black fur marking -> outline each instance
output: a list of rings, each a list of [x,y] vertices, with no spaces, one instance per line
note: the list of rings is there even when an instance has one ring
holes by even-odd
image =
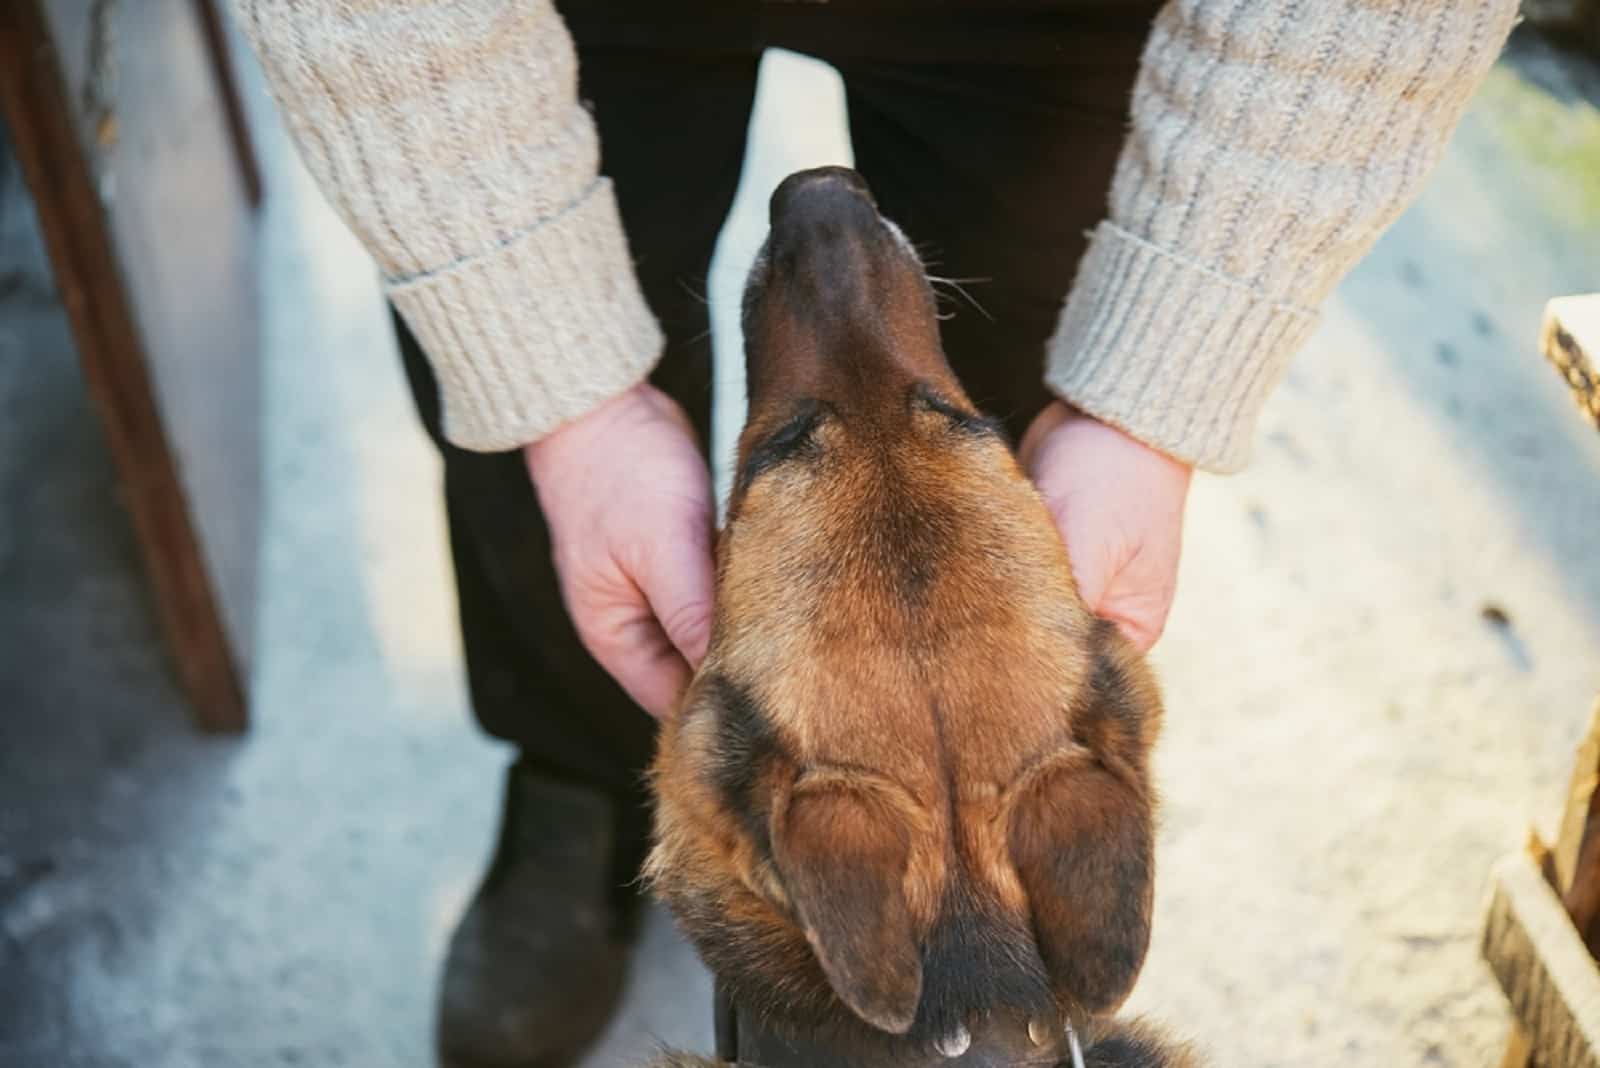
[[[895,592],[903,603],[914,610],[920,608],[941,573],[960,536],[959,520],[947,509],[927,506],[910,495],[895,490],[884,494],[873,504],[878,513],[873,526],[872,550],[881,562],[881,573],[896,577]],[[895,486],[898,476],[890,473],[884,480],[885,486]]]
[[[974,436],[994,438],[1009,444],[1009,438],[1000,420],[960,408],[937,393],[925,384],[919,384],[912,390],[913,401],[922,407],[946,417],[955,429]]]
[[[741,492],[759,475],[787,461],[816,451],[816,443],[812,434],[824,413],[824,406],[814,401],[807,401],[794,417],[753,446],[739,472],[738,485]]]
[[[1170,1052],[1160,1041],[1143,1032],[1123,1032],[1109,1037],[1095,1044],[1085,1055],[1086,1068],[1162,1068],[1171,1063]]]
[[[1097,619],[1092,637],[1093,661],[1089,682],[1077,721],[1087,733],[1111,730],[1117,733],[1112,747],[1118,754],[1137,754],[1142,752],[1141,740],[1144,726],[1145,711],[1133,698],[1133,688],[1121,667],[1108,650],[1108,645],[1116,639],[1115,624],[1108,620]]]
[[[955,880],[940,909],[938,920],[922,951],[923,983],[918,1015],[908,1039],[927,1041],[955,1032],[959,1026],[973,1027],[995,1011],[1004,1010],[1051,1016],[1057,1008],[1029,926],[1007,917],[1003,911],[975,899]]]
[[[783,751],[760,704],[748,690],[719,674],[709,682],[717,719],[716,739],[711,755],[711,778],[727,809],[740,819],[747,833],[754,839],[762,856],[770,858],[771,850],[764,800],[755,796],[755,788],[764,765]]]

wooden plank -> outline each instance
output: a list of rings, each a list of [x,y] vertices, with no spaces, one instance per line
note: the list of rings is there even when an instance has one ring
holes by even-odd
[[[1504,1053],[1500,1062],[1500,1068],[1525,1068],[1536,1063],[1531,1044],[1526,1034],[1514,1023],[1511,1030]]]
[[[124,283],[142,337],[148,370],[234,661],[245,676],[254,642],[260,525],[262,392],[259,341],[256,218],[235,150],[225,95],[217,90],[216,66],[194,0],[144,0],[111,3],[105,50],[116,75],[109,102],[118,140],[94,159],[102,187],[112,192],[106,208]],[[64,41],[77,12],[100,15],[104,0],[50,0],[43,6]],[[84,86],[96,84],[97,72],[84,71]]]
[[[1546,880],[1560,894],[1577,931],[1593,955],[1597,950],[1596,942],[1600,940],[1600,818],[1596,818],[1596,809],[1600,807],[1600,792],[1596,788],[1600,780],[1600,699],[1596,703],[1587,732],[1578,747],[1555,848],[1547,848],[1535,833],[1530,833],[1526,851]],[[1514,1022],[1500,1068],[1538,1068],[1543,1062],[1527,1037]]]
[[[222,17],[217,8],[217,0],[194,0],[197,18],[212,60],[217,88],[222,100],[235,157],[250,206],[259,206],[263,195],[262,178],[235,72],[229,39]]]
[[[1575,761],[1556,841],[1552,850],[1557,888],[1564,892],[1573,885],[1583,838],[1587,827],[1592,800],[1600,783],[1600,701],[1596,701],[1586,733],[1577,746]]]
[[[1541,332],[1540,349],[1567,382],[1580,409],[1596,427],[1600,429],[1600,371],[1596,368],[1600,357],[1600,293],[1555,298],[1547,303]]]
[[[178,461],[163,423],[141,323],[118,252],[115,225],[99,195],[102,179],[86,150],[74,96],[55,43],[50,16],[61,17],[60,4],[48,13],[38,0],[6,0],[0,4],[0,98],[21,168],[33,193],[40,225],[82,362],[87,388],[103,423],[180,680],[199,724],[212,730],[240,730],[246,723],[245,702],[223,618],[181,478]],[[209,293],[202,289],[168,294],[168,302],[183,301],[203,310]],[[115,115],[111,125],[95,124],[93,137],[118,136]],[[253,336],[252,319],[241,328]]]
[[[1592,955],[1600,959],[1600,701],[1596,702],[1585,738],[1579,747],[1554,855],[1558,880],[1556,885],[1562,892],[1564,904],[1573,923]]]
[[[1555,1068],[1600,1068],[1600,970],[1578,937],[1563,906],[1533,857],[1521,851],[1498,862],[1494,871],[1492,897],[1483,937],[1482,953],[1507,997],[1518,1024],[1537,1055],[1538,1063]]]

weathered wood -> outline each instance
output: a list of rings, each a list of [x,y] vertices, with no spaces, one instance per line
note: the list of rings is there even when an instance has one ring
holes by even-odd
[[[1513,1021],[1499,1068],[1531,1068],[1536,1065],[1531,1044],[1527,1036],[1516,1022]]]
[[[1554,854],[1557,874],[1557,886],[1562,892],[1564,904],[1576,928],[1592,954],[1600,959],[1600,788],[1600,708],[1597,700],[1586,735],[1579,748]]]
[[[1555,298],[1547,303],[1541,333],[1540,350],[1564,377],[1581,410],[1596,427],[1600,428],[1600,352],[1600,293]]]
[[[1483,955],[1507,997],[1516,1020],[1542,1065],[1552,1068],[1600,1068],[1600,971],[1581,941],[1557,895],[1532,857],[1522,851],[1499,861],[1494,871],[1492,896],[1482,944]]]
[[[1574,880],[1562,900],[1575,927],[1593,957],[1600,961],[1600,793],[1591,795],[1586,830],[1583,836]]]
[[[1575,761],[1553,852],[1557,888],[1564,892],[1573,885],[1582,842],[1588,821],[1592,798],[1600,781],[1600,701],[1597,702],[1587,729],[1576,750]]]
[[[1555,848],[1548,847],[1531,831],[1526,846],[1527,856],[1546,882],[1556,890],[1591,954],[1596,953],[1595,936],[1600,934],[1600,821],[1595,815],[1600,806],[1600,792],[1596,788],[1600,780],[1600,700],[1597,701],[1587,732],[1579,744]],[[1546,1063],[1518,1024],[1514,1021],[1500,1068],[1541,1068]]]
[[[63,304],[70,321],[88,389],[103,425],[179,677],[199,724],[213,730],[239,730],[246,724],[245,699],[216,589],[190,506],[179,459],[166,425],[149,355],[184,329],[185,309],[200,318],[231,314],[232,308],[219,298],[217,265],[173,275],[166,270],[173,260],[135,231],[165,222],[138,209],[115,216],[100,194],[113,179],[131,196],[171,198],[182,191],[139,180],[153,175],[96,168],[92,148],[113,145],[141,121],[174,120],[171,102],[145,97],[148,112],[84,114],[86,93],[72,92],[89,75],[72,76],[71,64],[84,63],[99,30],[91,21],[117,9],[25,0],[5,0],[0,3],[0,99],[18,159],[30,187]],[[197,219],[184,238],[195,248],[220,239],[192,198],[179,206]],[[217,363],[230,351],[190,333],[186,345]],[[68,18],[76,25],[68,37],[77,45],[67,57],[57,49],[58,30]],[[232,323],[240,344],[254,345],[254,317]],[[130,25],[155,35],[162,28],[146,21],[152,10],[141,4]],[[160,156],[149,140],[136,140],[142,151],[127,160],[140,166]],[[141,48],[124,57],[142,64],[160,64],[165,54]],[[127,266],[130,256],[140,268],[132,279]],[[210,285],[188,286],[190,280],[209,278]],[[182,138],[187,131],[170,128],[170,138]],[[241,449],[254,443],[233,435]],[[159,286],[182,286],[160,294]]]
[[[257,207],[263,198],[263,186],[260,169],[234,67],[229,39],[222,16],[217,8],[217,0],[195,0],[196,15],[205,38],[207,50],[212,59],[218,91],[221,95],[236,159],[249,203]]]

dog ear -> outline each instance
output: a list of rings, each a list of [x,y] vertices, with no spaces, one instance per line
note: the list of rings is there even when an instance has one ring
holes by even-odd
[[[774,859],[793,907],[823,971],[837,996],[864,1021],[893,1034],[907,1033],[915,1019],[921,993],[921,962],[903,887],[909,856],[908,831],[880,804],[854,790],[840,789],[794,795],[773,838]]]
[[[1113,1009],[1129,994],[1141,967],[1149,943],[1153,890],[1153,815],[1144,789],[1134,787],[1099,763],[1088,762],[1055,769],[1027,788],[1012,811],[1009,840],[1012,859],[1030,903],[1036,942],[1054,988],[1084,1010],[1096,1014]]]
[[[1147,793],[1098,763],[1083,763],[1050,771],[1028,786],[1011,813],[1011,856],[1034,917],[1034,937],[1055,991],[1089,1012],[1108,1012],[1129,996],[1150,942],[1150,914],[1154,871],[1152,814]]]
[[[1160,694],[1147,668],[1111,622],[1100,621],[1092,635],[1093,663],[1083,694],[1072,714],[1072,729],[1081,751],[1023,787],[1009,817],[1010,854],[1030,903],[1035,939],[1054,990],[1087,1011],[1099,1013],[1114,1008],[1127,996],[1140,970],[1149,942],[1153,892],[1154,805],[1147,758],[1162,718]]]

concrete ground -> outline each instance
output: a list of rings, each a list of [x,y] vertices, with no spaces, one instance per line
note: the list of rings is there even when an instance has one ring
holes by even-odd
[[[1600,445],[1533,348],[1544,299],[1600,286],[1600,76],[1524,41],[1486,83],[1430,189],[1343,286],[1263,418],[1255,463],[1245,475],[1196,482],[1179,600],[1157,659],[1170,705],[1158,766],[1166,797],[1154,948],[1133,1005],[1192,1037],[1222,1065],[1488,1065],[1505,1030],[1505,1009],[1475,950],[1488,865],[1556,812],[1574,744],[1600,682]],[[428,1065],[434,969],[491,842],[504,754],[473,731],[465,703],[434,457],[413,422],[370,267],[300,172],[258,93],[266,173],[265,513],[250,737],[227,741],[191,733],[153,628],[130,534],[25,210],[0,197],[0,1067],[91,1066]],[[711,289],[724,353],[737,343],[727,311],[759,229],[766,191],[792,168],[845,159],[838,82],[820,65],[774,54],[765,72],[752,156]],[[589,1065],[633,1064],[656,1041],[709,1048],[709,979],[663,918],[653,918],[621,1015]]]

